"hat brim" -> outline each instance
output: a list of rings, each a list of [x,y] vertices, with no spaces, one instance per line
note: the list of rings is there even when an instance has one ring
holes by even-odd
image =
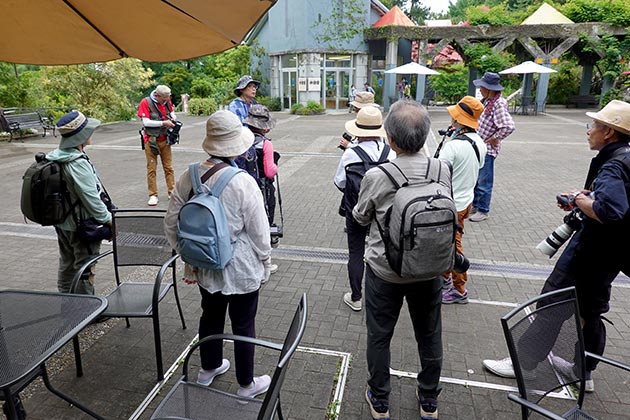
[[[598,113],[589,112],[584,113],[589,117],[593,119],[595,121],[615,130],[627,135],[630,135],[630,129],[620,126],[604,119],[599,115],[599,111]]]
[[[97,127],[100,126],[101,122],[100,120],[91,118],[87,118],[87,123],[85,127],[80,131],[72,136],[66,137],[62,137],[59,144],[59,149],[69,148],[73,148],[78,146],[86,142],[90,138]]]
[[[225,140],[218,141],[211,138],[209,138],[207,134],[202,145],[203,150],[211,156],[232,158],[239,156],[244,153],[253,145],[254,139],[254,135],[250,130],[243,126],[237,135]]]
[[[472,128],[476,130],[479,126],[478,121],[469,115],[464,112],[458,105],[447,106],[447,110],[451,117],[459,123],[468,127]]]
[[[355,101],[351,101],[350,104],[358,109],[362,109],[361,108],[370,106],[375,107],[380,109],[380,107],[378,104],[374,103],[363,103]]]
[[[357,127],[356,123],[357,119],[355,119],[350,121],[346,122],[345,127],[345,131],[352,135],[356,137],[387,137],[386,131],[384,129],[382,125],[378,128],[370,129]]]
[[[500,91],[504,90],[504,87],[499,84],[492,85],[482,80],[484,79],[475,79],[477,80],[473,80],[473,84],[477,87],[483,87],[489,90],[496,91]]]

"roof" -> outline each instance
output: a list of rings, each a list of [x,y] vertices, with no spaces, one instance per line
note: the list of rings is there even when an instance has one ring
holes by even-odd
[[[416,26],[416,24],[407,17],[404,13],[398,6],[394,6],[391,10],[384,15],[376,22],[371,27],[391,26],[389,25],[398,26]]]
[[[547,3],[543,3],[536,11],[522,22],[521,25],[546,24],[570,24],[575,23]]]

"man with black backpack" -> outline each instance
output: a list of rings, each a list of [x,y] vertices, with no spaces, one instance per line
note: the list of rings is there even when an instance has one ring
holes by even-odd
[[[395,154],[383,139],[387,135],[382,127],[382,114],[378,108],[370,106],[361,109],[357,114],[357,118],[346,123],[345,130],[357,139],[357,146],[346,149],[340,160],[334,180],[335,185],[344,195],[341,206],[345,215],[349,257],[347,267],[351,292],[344,293],[343,302],[355,311],[360,311],[362,307],[362,286],[364,271],[364,262],[365,240],[368,233],[368,227],[358,224],[352,216],[352,210],[356,204],[360,189],[361,181],[367,170],[379,164],[387,162],[395,158]]]
[[[60,164],[64,182],[66,186],[71,209],[61,223],[55,225],[60,253],[58,277],[58,292],[69,293],[75,275],[87,260],[100,253],[101,240],[88,240],[82,238],[76,222],[93,218],[96,224],[111,225],[111,214],[102,198],[106,194],[94,167],[85,153],[84,148],[91,143],[92,134],[100,124],[99,120],[85,117],[81,112],[73,111],[61,117],[56,125],[61,137],[58,148],[47,154],[46,159]],[[74,292],[84,294],[94,294],[94,265],[76,286]]]
[[[390,344],[403,302],[406,299],[420,356],[421,368],[417,378],[416,396],[421,418],[425,420],[438,418],[437,399],[440,389],[439,381],[442,365],[441,311],[442,285],[441,274],[453,265],[456,212],[451,196],[451,175],[448,163],[424,156],[421,151],[430,129],[430,120],[427,110],[417,102],[403,99],[392,104],[384,125],[390,145],[397,155],[396,159],[369,170],[362,181],[357,204],[351,213],[358,223],[365,226],[371,224],[365,256],[366,266],[365,287],[366,324],[368,333],[367,356],[369,375],[366,397],[373,419],[389,419],[390,367]],[[426,239],[418,244],[416,235],[425,235]],[[418,219],[408,225],[408,216]],[[412,206],[414,214],[408,213]]]

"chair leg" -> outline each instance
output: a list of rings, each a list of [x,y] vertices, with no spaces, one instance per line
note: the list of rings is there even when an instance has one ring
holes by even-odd
[[[76,372],[76,376],[78,377],[83,377],[82,362],[78,335],[76,335],[73,339],[73,347],[75,360]]]
[[[182,328],[185,329],[187,328],[186,325],[179,297],[177,286],[175,280],[173,283],[173,290],[176,300],[176,302],[178,310],[182,324]]]
[[[277,411],[278,417],[280,420],[284,420],[284,418],[282,412],[281,405],[280,396],[278,396],[277,407]]]
[[[154,313],[153,317],[154,337],[156,357],[157,373],[157,378],[158,382],[164,380],[162,355],[161,346],[160,327],[158,314]]]

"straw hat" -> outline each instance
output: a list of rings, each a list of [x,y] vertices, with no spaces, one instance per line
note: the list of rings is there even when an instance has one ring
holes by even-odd
[[[477,87],[484,87],[489,90],[494,91],[501,91],[505,88],[499,84],[500,77],[499,74],[491,72],[486,72],[481,79],[477,79],[472,82]]]
[[[478,119],[484,111],[484,108],[481,102],[476,98],[469,96],[465,96],[455,105],[447,107],[447,110],[453,119],[461,124],[474,129],[478,129]]]
[[[370,92],[357,92],[354,100],[350,102],[351,105],[359,109],[369,106],[372,107],[380,107],[374,101],[374,94]]]
[[[274,128],[276,124],[276,120],[270,116],[270,112],[266,106],[259,104],[255,104],[250,107],[248,115],[243,122],[249,126],[252,127],[263,130],[270,130]]]
[[[367,106],[359,110],[356,119],[349,121],[345,124],[345,130],[350,134],[357,137],[387,137],[386,133],[383,127],[383,120],[381,111],[377,108],[372,106]]]
[[[232,112],[225,110],[220,110],[211,115],[206,124],[206,136],[202,144],[203,150],[211,156],[222,157],[235,157],[240,155],[253,145],[254,138],[254,134],[248,129],[242,125],[238,117]]]
[[[598,113],[586,112],[586,115],[596,121],[624,134],[630,135],[630,103],[618,100],[612,100],[602,109]]]
[[[99,120],[85,117],[85,114],[75,110],[66,114],[60,118],[56,125],[57,129],[62,137],[59,144],[60,149],[76,147],[86,142],[92,135],[94,131],[101,123]]]

